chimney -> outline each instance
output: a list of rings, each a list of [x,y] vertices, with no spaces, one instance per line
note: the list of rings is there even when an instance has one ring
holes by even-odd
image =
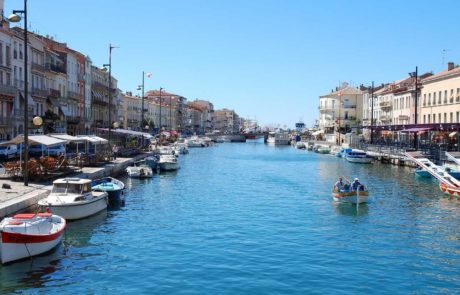
[[[448,62],[448,71],[449,71],[453,69],[454,69],[454,63],[452,62]]]

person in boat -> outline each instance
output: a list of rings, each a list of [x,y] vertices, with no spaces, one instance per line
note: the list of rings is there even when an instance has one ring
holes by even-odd
[[[340,191],[340,190],[344,189],[345,184],[342,179],[342,177],[339,177],[338,181],[336,182],[334,186],[336,187],[336,189]]]
[[[360,183],[358,178],[355,178],[352,184],[352,190],[356,191],[357,189],[358,191],[358,187],[361,191],[361,188],[362,184]]]

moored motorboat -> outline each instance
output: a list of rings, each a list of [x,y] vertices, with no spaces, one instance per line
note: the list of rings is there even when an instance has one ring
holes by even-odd
[[[22,214],[17,214],[12,217],[4,218],[0,224],[1,239],[0,243],[1,263],[7,263],[45,253],[51,250],[60,244],[64,230],[66,226],[66,222],[63,217],[49,213],[24,213]]]
[[[348,162],[357,163],[369,164],[372,163],[373,159],[372,157],[368,156],[366,152],[365,151],[357,150],[353,149],[353,150],[347,153],[345,153],[345,158]]]
[[[127,173],[129,177],[134,178],[152,178],[153,176],[153,172],[151,168],[148,166],[143,164],[139,166],[131,166],[126,168]]]
[[[93,180],[91,184],[93,191],[100,191],[108,193],[108,200],[110,205],[116,205],[120,204],[124,202],[123,193],[125,186],[123,182],[117,179],[110,177],[104,177],[104,178]]]
[[[38,204],[42,210],[48,210],[68,220],[81,219],[92,215],[107,208],[108,200],[108,193],[104,191],[91,191],[91,179],[71,178],[63,178],[54,181],[52,190],[48,197],[39,201]]]
[[[297,141],[295,147],[298,149],[306,149],[306,146],[304,142],[300,141]]]
[[[176,157],[172,155],[160,155],[160,157],[158,163],[161,171],[174,171],[179,169],[179,164]]]

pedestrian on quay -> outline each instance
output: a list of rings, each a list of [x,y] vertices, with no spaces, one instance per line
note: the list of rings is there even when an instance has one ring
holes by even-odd
[[[118,151],[118,149],[117,145],[114,145],[112,148],[113,159],[116,160],[117,155]]]

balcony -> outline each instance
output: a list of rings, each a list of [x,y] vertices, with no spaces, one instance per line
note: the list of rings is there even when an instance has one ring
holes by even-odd
[[[14,98],[16,95],[18,91],[16,87],[10,85],[6,85],[0,84],[0,93],[1,95],[10,96],[12,98]]]
[[[399,115],[398,118],[400,120],[409,120],[409,116],[407,115]]]
[[[388,123],[392,121],[392,117],[387,115],[382,115],[384,116],[380,116],[380,120],[383,122],[387,122]]]
[[[15,79],[14,82],[14,86],[19,89],[23,90],[24,88],[24,81],[23,81],[19,79]]]
[[[33,95],[31,96],[36,96],[45,98],[47,97],[49,92],[48,91],[47,89],[37,88],[32,88],[31,94]]]
[[[11,117],[1,117],[0,115],[0,127],[8,127],[12,125],[12,121]]]
[[[383,101],[382,103],[381,101],[379,105],[381,109],[383,109],[390,110],[392,107],[392,102],[390,101]]]
[[[61,65],[57,65],[50,63],[46,63],[45,66],[46,69],[51,71],[59,73],[62,73],[67,74],[65,66]]]
[[[31,67],[32,70],[34,71],[45,72],[46,69],[44,65],[32,62]]]
[[[61,95],[59,90],[55,89],[49,89],[48,91],[48,95],[53,98],[59,98]]]
[[[68,91],[67,94],[69,98],[75,100],[79,101],[80,100],[80,96],[79,93],[71,91]]]
[[[78,124],[80,121],[80,117],[78,116],[67,116],[66,119],[67,123],[70,124]]]

